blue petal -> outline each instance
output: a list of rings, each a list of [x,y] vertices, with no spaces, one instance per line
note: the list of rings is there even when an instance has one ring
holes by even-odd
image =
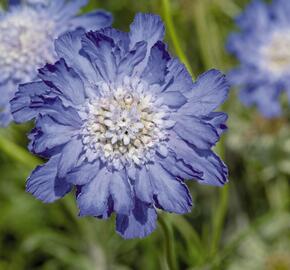
[[[148,84],[160,84],[164,82],[167,72],[167,64],[170,59],[170,56],[166,49],[166,47],[164,43],[160,41],[159,41],[152,47],[149,58],[148,63],[142,75],[141,74],[141,78],[148,82]]]
[[[183,105],[187,103],[187,100],[185,96],[179,92],[177,91],[169,91],[167,92],[163,92],[158,95],[159,99],[158,102],[161,102],[159,103],[164,104],[173,109],[178,109],[182,107]]]
[[[96,85],[98,81],[98,77],[90,61],[79,53],[82,47],[81,40],[82,37],[85,33],[85,31],[81,29],[76,30],[71,32],[68,32],[59,37],[55,42],[55,49],[59,57],[65,59],[67,64],[71,67],[82,77],[84,82],[88,81],[90,83]]]
[[[138,170],[134,180],[135,180],[133,187],[137,197],[143,202],[152,203],[153,199],[153,188],[150,177],[149,178],[149,173],[146,168],[143,167]]]
[[[79,157],[83,150],[83,144],[81,140],[75,137],[70,140],[64,147],[61,154],[58,166],[58,177],[63,178],[65,177],[67,173],[75,167],[78,161]]]
[[[33,153],[40,154],[45,156],[45,152],[66,143],[75,135],[77,130],[73,127],[60,124],[54,121],[51,117],[47,116],[39,116],[36,123],[36,126],[32,133],[29,137],[32,140],[30,144],[30,149]]]
[[[178,91],[184,94],[186,94],[186,92],[191,91],[193,87],[193,81],[191,76],[184,65],[176,58],[174,58],[169,61],[167,66],[168,72],[166,79],[166,83],[164,87],[163,91]]]
[[[151,206],[137,199],[135,201],[135,206],[130,215],[117,215],[116,222],[116,230],[122,237],[126,239],[139,238],[143,238],[149,235],[155,230],[156,226],[157,214],[155,209]]]
[[[227,127],[225,123],[227,121],[228,117],[228,115],[224,113],[220,112],[215,112],[211,113],[207,116],[202,117],[202,120],[209,124],[213,126],[217,132],[220,137],[224,131],[225,132],[227,129]]]
[[[99,172],[95,178],[90,182],[88,184],[84,185],[78,197],[78,203],[80,211],[80,215],[106,216],[109,209],[109,198],[111,198],[113,202],[113,208],[116,213],[123,214],[128,214],[131,210],[133,206],[132,195],[129,183],[127,178],[125,178],[125,174],[121,172],[109,172],[106,168],[102,168]]]
[[[85,99],[85,91],[84,86],[82,81],[78,75],[73,69],[68,67],[64,59],[61,59],[53,65],[48,64],[43,68],[39,69],[39,76],[49,87],[54,88],[58,93],[59,91],[59,96],[63,96],[66,99],[71,103],[75,105],[83,104]]]
[[[148,14],[138,13],[135,17],[133,22],[130,27],[130,39],[131,43],[130,48],[134,47],[136,43],[142,41],[146,41],[148,45],[148,47],[149,51],[151,47],[159,40],[163,40],[165,31],[164,25],[160,17],[156,15],[150,14]]]
[[[100,169],[100,164],[99,160],[97,160],[92,163],[89,163],[87,162],[83,164],[78,167],[75,167],[72,171],[67,174],[66,181],[75,185],[84,185],[88,183],[93,179],[95,178],[95,177],[98,173]]]
[[[66,194],[71,190],[71,185],[65,182],[64,179],[57,178],[56,173],[57,175],[57,165],[59,161],[59,155],[51,158],[45,165],[39,166],[34,170],[29,178],[28,178],[26,186],[26,190],[38,199],[46,203],[50,203],[62,197]]]
[[[129,42],[130,44],[129,34],[126,32],[121,31],[113,28],[112,27],[109,27],[99,30],[99,32],[109,37],[114,40],[114,42],[119,48],[122,52],[121,54],[122,56],[129,51]]]
[[[180,157],[176,157],[176,154],[171,152],[165,159],[161,159],[158,161],[162,166],[164,168],[170,168],[170,173],[179,179],[183,180],[192,179],[198,179],[202,177],[203,173],[195,168],[185,163],[184,162]]]
[[[90,32],[82,37],[82,51],[89,57],[100,77],[107,82],[114,82],[116,78],[117,72],[117,65],[115,56],[113,52],[115,48],[114,40],[104,35],[99,32]]]
[[[34,110],[36,109],[31,106],[32,100],[36,100],[39,95],[45,94],[51,92],[51,88],[42,82],[35,82],[31,83],[25,84],[19,86],[19,88],[11,102],[11,109],[13,116],[14,120],[18,123],[20,123],[28,121],[34,118],[38,114],[38,110]]]
[[[199,183],[203,184],[207,184],[217,186],[221,186],[225,184],[228,180],[228,171],[224,163],[220,159],[217,155],[210,150],[201,150],[193,146],[186,143],[181,139],[177,136],[171,134],[170,139],[170,148],[175,156],[177,160],[182,159],[185,164],[192,167],[192,169],[202,173],[202,175],[197,174],[195,178]]]
[[[73,28],[82,27],[88,31],[94,30],[98,30],[109,26],[112,24],[113,19],[111,14],[110,13],[103,10],[96,10],[94,11],[81,16],[74,17],[70,22],[70,23]]]
[[[119,214],[128,214],[133,207],[132,193],[130,185],[128,181],[128,179],[124,173],[120,172],[116,171],[118,172],[112,173],[110,181],[110,193],[113,199],[114,205],[114,211]]]
[[[80,193],[77,198],[78,207],[79,207],[81,216],[106,216],[109,209],[109,205],[108,203],[110,192],[109,193],[110,185],[110,180],[111,174],[106,168],[102,168],[94,179],[87,184],[83,186]]]
[[[138,42],[133,49],[129,52],[124,57],[121,61],[118,66],[118,76],[122,78],[127,75],[127,76],[131,76],[135,67],[143,60],[146,55],[147,42]]]
[[[172,174],[167,171],[167,169],[170,170],[170,168],[164,169],[160,164],[156,163],[150,166],[149,170],[152,183],[154,187],[154,197],[156,206],[166,211],[181,214],[187,213],[191,210],[192,202],[190,194],[188,189],[185,184],[181,181],[176,179]]]
[[[80,128],[82,125],[82,121],[78,113],[74,108],[70,107],[64,107],[62,103],[59,98],[49,98],[45,97],[47,98],[38,98],[37,100],[33,100],[30,105],[35,111],[39,113],[48,115],[56,121],[61,124],[77,128]]]
[[[215,128],[201,119],[195,117],[185,116],[179,116],[178,120],[173,129],[181,138],[189,143],[194,145],[199,148],[204,149],[208,149],[215,145],[219,139],[219,135]]]
[[[206,115],[210,113],[219,107],[226,99],[228,95],[229,90],[229,86],[223,74],[216,70],[210,70],[199,77],[195,83],[193,89],[188,95],[189,100],[187,104],[181,108],[181,112],[182,114],[198,116],[201,115]]]

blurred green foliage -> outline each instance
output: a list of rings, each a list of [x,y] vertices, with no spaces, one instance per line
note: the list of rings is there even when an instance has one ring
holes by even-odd
[[[148,239],[124,241],[115,233],[113,219],[106,221],[77,217],[77,209],[72,194],[54,204],[44,205],[25,192],[25,180],[37,161],[30,156],[25,150],[27,142],[25,135],[31,127],[11,125],[8,129],[0,129],[0,222],[0,270],[63,270],[82,270],[169,269],[165,254],[167,251],[176,269],[205,270],[290,270],[290,219],[289,215],[290,201],[290,189],[289,185],[290,169],[290,112],[286,113],[283,118],[268,121],[260,117],[255,110],[242,107],[233,90],[223,109],[229,113],[229,131],[217,150],[224,158],[230,169],[230,184],[222,189],[189,183],[195,204],[191,214],[184,216],[161,214],[163,226],[168,229],[166,237],[171,238],[170,249],[165,246],[165,236],[160,226]],[[195,76],[213,67],[226,71],[235,65],[235,61],[224,50],[227,34],[235,28],[233,19],[249,1],[245,0],[170,0],[171,12],[177,36],[179,40],[179,50],[184,52]],[[92,0],[83,12],[100,7],[112,12],[115,18],[114,26],[126,31],[136,12],[150,12],[159,14],[166,19],[164,1],[158,0]],[[167,33],[167,41],[173,55],[177,52],[171,33]],[[5,147],[11,154],[3,153]]]

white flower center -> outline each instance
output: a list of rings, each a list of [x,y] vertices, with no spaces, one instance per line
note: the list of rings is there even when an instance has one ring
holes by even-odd
[[[114,91],[111,90],[106,94],[89,102],[88,107],[88,118],[83,129],[83,140],[88,160],[93,160],[99,157],[110,164],[114,167],[119,169],[133,162],[138,165],[151,161],[157,146],[165,145],[168,137],[167,129],[173,124],[169,119],[169,111],[167,106],[157,106],[156,100],[153,96],[142,91],[132,91],[132,89],[120,88]]]
[[[32,8],[26,7],[19,7],[6,14],[0,21],[0,67],[2,75],[4,74],[7,78],[21,81],[30,80],[35,76],[36,69],[41,66],[46,62],[52,62],[54,58],[53,42],[54,24],[42,10],[38,12]]]
[[[262,63],[263,68],[274,74],[279,75],[284,74],[282,73],[290,72],[290,31],[280,31],[278,32],[274,32],[271,37],[269,43],[261,47],[260,51],[264,60],[263,59]]]

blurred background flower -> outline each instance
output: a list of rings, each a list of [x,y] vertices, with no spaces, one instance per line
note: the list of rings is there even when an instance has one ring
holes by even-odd
[[[63,0],[57,1],[41,1],[25,2],[17,4],[18,1],[8,1],[8,10],[1,13],[0,18],[0,83],[1,98],[0,103],[0,125],[5,126],[11,121],[10,107],[9,102],[17,88],[18,84],[28,82],[36,78],[36,70],[46,63],[53,63],[55,59],[53,40],[63,33],[69,30],[74,30],[79,27],[89,30],[96,30],[111,24],[112,20],[111,15],[104,11],[93,11],[84,15],[77,16],[82,7],[86,5],[87,0],[72,0],[67,2]]]
[[[63,269],[121,269],[169,269],[165,254],[169,254],[175,269],[216,270],[247,268],[250,264],[258,269],[275,270],[288,269],[289,245],[290,241],[288,221],[290,206],[289,170],[290,144],[289,140],[290,120],[287,101],[281,103],[285,108],[283,115],[276,119],[266,120],[256,110],[244,107],[236,97],[236,92],[232,90],[230,99],[223,108],[230,116],[228,123],[229,130],[226,134],[223,147],[216,149],[223,156],[230,169],[230,183],[226,189],[203,186],[193,183],[189,185],[194,205],[192,213],[184,216],[172,215],[163,215],[166,224],[159,224],[155,233],[143,240],[135,240],[123,241],[114,231],[114,224],[110,221],[97,221],[93,218],[84,218],[80,219],[75,216],[77,209],[72,196],[68,196],[56,204],[45,205],[25,193],[24,180],[40,161],[34,159],[24,150],[27,144],[24,134],[30,129],[29,125],[18,126],[12,125],[8,128],[0,130],[0,213],[0,270],[41,269],[48,270]],[[226,53],[225,44],[229,33],[237,30],[233,19],[249,5],[250,0],[141,0],[137,1],[127,0],[118,1],[114,0],[99,1],[93,0],[82,11],[90,11],[98,7],[113,12],[115,21],[113,26],[126,31],[136,12],[153,12],[162,16],[167,26],[166,40],[172,53],[187,56],[183,60],[191,69],[194,74],[199,74],[213,67],[226,71],[237,66],[237,61]],[[168,248],[165,239],[174,239]],[[173,29],[170,20],[171,15],[174,22]],[[175,43],[179,38],[179,48]]]
[[[228,76],[233,85],[241,86],[240,98],[246,106],[256,105],[261,114],[270,118],[280,116],[282,112],[280,104],[280,99],[282,92],[286,92],[289,100],[290,96],[290,19],[289,15],[290,11],[290,2],[287,0],[275,0],[271,3],[261,0],[253,0],[246,8],[244,12],[236,18],[236,22],[241,31],[236,33],[231,34],[228,43],[228,50],[237,56],[240,62],[240,66],[232,71]]]

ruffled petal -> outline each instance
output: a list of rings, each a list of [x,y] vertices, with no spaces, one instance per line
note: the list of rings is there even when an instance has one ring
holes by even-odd
[[[102,168],[93,180],[87,184],[83,186],[79,195],[77,199],[80,211],[80,215],[90,215],[97,216],[106,217],[109,210],[110,206],[109,200],[111,200],[113,205],[113,209],[116,213],[128,215],[133,207],[133,199],[130,186],[128,180],[123,172],[109,172],[106,168]]]
[[[87,163],[87,162],[73,169],[67,174],[66,181],[75,185],[80,185],[80,186],[84,185],[88,183],[93,179],[94,179],[100,170],[100,162],[101,161],[97,160],[92,163]]]
[[[227,129],[227,127],[226,122],[228,118],[228,116],[226,113],[218,112],[213,112],[206,116],[202,117],[202,120],[214,127],[220,137]]]
[[[125,173],[119,172],[114,172],[116,173],[112,173],[110,183],[110,193],[112,197],[113,201],[113,203],[114,211],[119,214],[128,214],[133,207],[133,202],[132,197],[133,197],[130,185],[129,186],[128,178],[127,178]]]
[[[176,177],[177,178],[183,180],[195,179],[199,179],[203,176],[203,172],[199,171],[191,166],[185,163],[182,159],[171,152],[169,152],[169,154],[166,158],[162,159],[159,159],[158,163],[159,162],[163,168],[170,168],[170,173]]]
[[[123,78],[125,76],[131,76],[135,67],[143,60],[146,55],[147,46],[147,42],[137,42],[135,46],[131,51],[127,53],[118,65],[118,76],[119,78]]]
[[[182,139],[191,144],[199,148],[204,149],[208,149],[215,145],[219,139],[219,135],[216,129],[211,125],[207,123],[203,120],[198,118],[184,115],[179,117],[178,120],[173,129]]]
[[[58,155],[53,157],[45,164],[36,168],[28,179],[26,185],[26,190],[38,199],[46,203],[50,203],[62,197],[66,194],[71,190],[71,185],[64,180],[57,177],[57,165],[59,161],[60,156]]]
[[[193,86],[193,81],[191,76],[184,65],[176,58],[172,58],[167,64],[167,68],[166,83],[164,84],[163,91],[178,91],[186,95],[186,93],[192,90]]]
[[[212,151],[207,149],[203,150],[197,148],[192,145],[188,144],[178,137],[171,133],[169,145],[172,155],[175,155],[177,160],[182,160],[187,166],[191,166],[193,170],[200,172],[202,174],[196,174],[195,178],[199,183],[217,186],[221,186],[228,182],[228,171],[226,166],[218,156]]]
[[[133,188],[137,197],[142,201],[144,202],[151,203],[153,202],[153,188],[149,174],[148,170],[145,168],[141,168],[137,170],[137,173],[134,179],[135,180],[133,186]]]
[[[66,176],[67,173],[75,167],[81,154],[83,150],[83,145],[81,140],[75,137],[74,137],[66,144],[62,150],[58,166],[58,177],[62,178]]]
[[[71,104],[78,105],[83,104],[85,99],[85,91],[84,86],[82,81],[76,72],[72,68],[68,67],[64,59],[61,59],[53,65],[48,64],[43,68],[39,69],[39,76],[49,87],[53,88],[58,92],[58,96],[62,96],[66,102],[67,100],[71,106]]]
[[[149,170],[152,183],[154,186],[154,195],[155,203],[157,207],[169,212],[172,212],[180,214],[188,213],[191,209],[192,204],[192,200],[188,189],[186,185],[182,181],[177,179],[170,173],[166,170],[160,164],[156,163],[153,165],[151,165]]]
[[[37,104],[39,99],[39,97],[37,96],[44,95],[50,93],[51,93],[51,88],[47,86],[44,82],[40,81],[39,82],[35,82],[21,85],[20,84],[19,89],[16,93],[15,96],[11,101],[11,111],[13,115],[14,120],[18,123],[22,123],[30,120],[34,118],[35,118],[38,113],[38,108],[37,110],[33,104],[33,103]]]
[[[141,78],[145,80],[149,85],[152,84],[161,84],[165,81],[165,77],[167,73],[167,64],[170,59],[170,56],[166,49],[166,45],[163,42],[159,41],[152,47],[150,54],[147,66],[141,76]]]
[[[87,184],[82,187],[77,199],[78,206],[80,210],[80,216],[106,216],[109,209],[109,204],[108,202],[110,194],[110,180],[112,175],[106,168],[102,168],[94,179]]]
[[[116,222],[116,230],[122,237],[126,239],[139,238],[143,238],[149,235],[155,230],[156,226],[157,215],[156,211],[152,206],[145,203],[141,201],[136,198],[134,208],[130,214],[131,215],[117,215]]]
[[[158,102],[159,102],[168,106],[169,108],[174,109],[178,109],[182,107],[183,105],[187,103],[187,99],[186,98],[181,92],[175,91],[169,91],[167,92],[163,92],[159,94],[159,98]]]
[[[111,27],[106,27],[108,28],[100,29],[99,32],[109,37],[114,40],[114,42],[118,47],[121,51],[121,56],[123,56],[127,53],[129,52],[129,46],[130,42],[129,35],[127,32],[125,32],[115,29]]]
[[[117,66],[115,54],[113,52],[115,48],[115,44],[113,40],[109,37],[104,35],[99,32],[90,32],[82,37],[82,52],[85,53],[93,64],[96,72],[99,74],[100,78],[109,83],[114,82],[116,78],[117,72]]]
[[[163,40],[165,31],[165,28],[163,23],[160,17],[156,15],[138,13],[135,17],[133,22],[130,27],[130,46],[132,49],[135,45],[135,44],[141,41],[146,41],[148,45],[148,50],[150,50],[153,45],[159,40]]]
[[[32,132],[29,136],[31,140],[29,147],[30,151],[36,154],[40,155],[45,156],[48,151],[65,144],[70,141],[72,137],[76,134],[77,130],[73,127],[60,124],[54,121],[51,117],[47,116],[39,116],[36,123],[36,126]],[[51,154],[54,151],[50,151]]]
[[[225,77],[223,74],[216,70],[210,70],[199,77],[195,83],[191,92],[189,92],[187,96],[189,100],[187,104],[183,106],[180,113],[186,115],[192,115],[196,116],[209,114],[220,106],[226,99],[228,95],[229,90],[229,86]]]

